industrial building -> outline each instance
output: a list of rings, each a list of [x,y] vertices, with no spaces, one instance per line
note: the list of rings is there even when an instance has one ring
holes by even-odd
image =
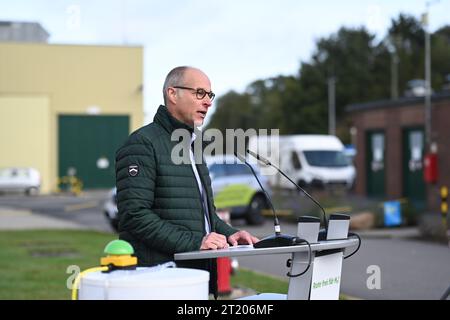
[[[0,167],[33,167],[39,170],[42,179],[41,192],[46,193],[57,190],[59,178],[69,175],[74,175],[81,179],[85,188],[106,188],[113,187],[115,183],[114,161],[116,150],[128,135],[132,131],[143,125],[144,118],[143,105],[143,47],[69,45],[49,44],[44,41],[24,42],[9,37],[7,41],[0,42]]]
[[[355,163],[357,171],[355,190],[357,194],[385,200],[405,199],[419,211],[430,211],[439,212],[440,202],[440,195],[439,191],[442,186],[450,186],[450,168],[448,164],[450,160],[450,127],[447,122],[450,117],[450,91],[442,91],[431,96],[431,142],[435,146],[434,154],[426,144],[425,129],[425,116],[424,97],[406,97],[394,100],[377,101],[347,106],[347,110],[350,114],[356,133],[356,144],[357,154],[355,158]]]

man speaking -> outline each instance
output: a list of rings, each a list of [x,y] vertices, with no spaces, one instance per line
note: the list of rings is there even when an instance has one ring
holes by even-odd
[[[161,105],[158,109],[153,122],[132,133],[124,144],[116,153],[116,181],[119,216],[119,237],[133,245],[140,266],[152,266],[174,260],[175,253],[199,250],[226,248],[230,245],[257,243],[258,239],[245,231],[239,231],[226,224],[216,215],[208,169],[204,162],[195,164],[193,149],[188,147],[191,163],[174,164],[171,158],[171,152],[177,142],[171,140],[172,131],[179,129],[184,129],[190,132],[192,145],[196,137],[194,128],[202,125],[215,96],[211,89],[210,79],[200,70],[190,67],[177,67],[169,72],[164,83],[163,92],[165,106]],[[176,262],[179,267],[202,269],[210,272],[210,292],[217,298],[217,268],[215,259]]]

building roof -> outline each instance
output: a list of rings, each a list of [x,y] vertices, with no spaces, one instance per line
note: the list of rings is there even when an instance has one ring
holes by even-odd
[[[47,42],[50,35],[38,22],[30,22],[8,21],[4,21],[0,20],[0,41],[9,42],[7,41],[20,42]]]
[[[369,110],[373,109],[388,108],[407,106],[423,104],[425,97],[403,97],[396,100],[380,100],[363,103],[352,104],[345,107],[346,112],[355,112]],[[443,92],[436,93],[431,96],[431,102],[436,102],[444,100],[450,100],[450,91],[445,91]]]

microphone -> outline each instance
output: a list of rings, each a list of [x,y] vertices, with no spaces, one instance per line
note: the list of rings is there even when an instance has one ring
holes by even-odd
[[[273,212],[274,218],[274,223],[275,235],[269,236],[262,239],[253,245],[254,248],[262,248],[279,247],[296,245],[302,243],[298,237],[289,235],[281,234],[281,229],[277,215],[270,197],[266,191],[263,187],[253,167],[246,161],[245,157],[235,151],[233,155],[249,167],[252,173],[255,177],[259,185],[266,196],[270,206]]]
[[[319,239],[317,240],[325,240],[326,238],[328,227],[325,210],[323,208],[313,197],[290,178],[280,169],[275,165],[272,163],[267,159],[252,151],[248,149],[247,148],[246,152],[264,164],[268,166],[272,166],[273,167],[281,174],[293,184],[295,185],[297,189],[301,191],[311,200],[322,210],[323,215],[324,229],[319,230]]]

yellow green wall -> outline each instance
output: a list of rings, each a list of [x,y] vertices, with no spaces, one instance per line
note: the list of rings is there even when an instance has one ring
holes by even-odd
[[[57,136],[58,132],[57,123],[58,115],[64,114],[85,115],[90,107],[95,106],[105,115],[129,115],[131,132],[143,125],[144,118],[142,90],[143,80],[143,49],[139,47],[60,45],[17,43],[0,43],[0,148],[2,155],[0,159],[0,166],[15,166],[22,163],[28,166],[39,166],[43,181],[42,192],[47,192],[55,189],[57,180],[58,163]],[[22,144],[30,148],[21,148]]]
[[[17,97],[13,96],[0,96],[0,135],[0,148],[1,152],[0,163],[0,167],[7,167],[11,166],[24,167],[34,167],[40,172],[42,181],[41,190],[47,193],[51,188],[50,183],[50,179],[52,171],[51,162],[50,135],[50,110],[48,97],[44,96],[21,96]]]

